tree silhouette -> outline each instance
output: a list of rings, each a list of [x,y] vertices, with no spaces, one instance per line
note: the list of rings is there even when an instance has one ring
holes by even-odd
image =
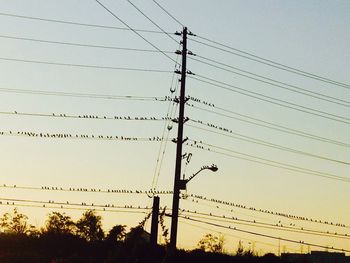
[[[211,234],[206,234],[198,243],[198,248],[202,250],[207,252],[222,253],[223,251],[224,242],[224,238],[222,235],[218,236],[215,236]]]
[[[111,243],[116,244],[116,243],[124,240],[126,233],[126,225],[115,225],[109,232],[106,238],[106,242],[107,241]]]
[[[45,228],[45,232],[49,233],[60,234],[74,234],[76,231],[76,226],[70,216],[65,215],[65,213],[55,212],[53,212],[48,215],[48,219],[47,219]]]
[[[87,210],[83,215],[82,218],[79,219],[76,224],[77,228],[77,234],[88,241],[98,241],[103,240],[104,236],[104,232],[103,232],[101,220],[101,216],[97,215],[96,215],[95,211],[91,210]]]
[[[284,263],[283,259],[271,254],[260,257],[251,250],[246,250],[240,241],[235,256],[223,254],[224,240],[222,235],[206,234],[198,243],[199,248],[191,251],[179,249],[173,258],[168,255],[166,245],[152,246],[150,242],[150,235],[142,228],[149,217],[148,215],[136,226],[126,233],[126,225],[114,225],[105,239],[102,227],[101,216],[97,215],[95,211],[91,210],[86,211],[76,223],[64,213],[56,212],[49,213],[45,225],[40,232],[32,228],[27,222],[27,216],[14,210],[0,217],[0,263],[33,262],[37,263],[44,262],[72,262],[76,263],[83,262],[107,262],[149,263],[170,262],[181,262],[185,263],[200,262],[214,262],[219,263],[223,262],[250,263]]]
[[[3,231],[8,233],[17,234],[30,234],[30,232],[34,232],[35,227],[28,224],[28,217],[25,215],[18,212],[17,208],[14,208],[13,212],[11,213],[5,213],[0,219],[0,226]]]

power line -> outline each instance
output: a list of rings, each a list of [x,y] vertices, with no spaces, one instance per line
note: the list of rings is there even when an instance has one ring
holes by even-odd
[[[29,41],[43,43],[44,43],[73,46],[82,47],[96,48],[105,49],[119,50],[130,51],[143,52],[147,52],[156,53],[161,51],[156,50],[148,49],[130,48],[126,47],[108,46],[104,45],[98,45],[92,44],[78,43],[61,41],[57,41],[41,39],[33,38],[18,37],[5,35],[0,35],[0,38]],[[175,54],[173,53],[175,52],[162,50],[162,52],[169,54]]]
[[[350,119],[346,117],[341,116],[329,113],[304,106],[279,99],[264,95],[263,94],[251,91],[220,81],[210,78],[196,74],[199,77],[203,79],[196,78],[198,77],[189,76],[189,78],[208,84],[212,86],[218,87],[222,89],[241,94],[242,95],[257,99],[265,102],[301,112],[316,116],[335,121],[347,124],[350,124]]]
[[[152,183],[152,189],[155,189],[157,186],[159,177],[165,154],[167,146],[167,142],[169,141],[169,137],[172,126],[171,124],[172,120],[169,120],[164,124],[162,136],[165,139],[164,143],[162,140],[159,150],[157,158],[155,171],[154,176]],[[176,107],[174,112],[174,107],[175,102],[173,102],[172,105],[170,115],[169,112],[169,108],[167,116],[171,116],[174,114],[172,113],[176,114]]]
[[[2,12],[0,15],[3,16],[18,18],[22,19],[42,21],[49,22],[65,24],[97,28],[113,29],[120,30],[125,30],[129,31],[132,29],[125,27],[120,27],[104,25],[84,23],[69,21],[43,18],[39,17],[27,16]],[[192,39],[192,41],[218,49],[227,52],[232,53],[235,55],[243,56],[244,57],[252,60],[252,58],[246,57],[242,55],[235,53],[229,51],[224,49],[220,48],[214,46],[194,39]],[[159,33],[164,34],[164,32],[160,31],[140,29],[133,29],[134,31],[146,33]],[[324,77],[324,81],[336,85],[335,83],[337,83],[342,86],[346,88],[350,88],[350,85],[330,80],[328,82]],[[312,76],[306,74],[310,74],[306,72],[305,73],[308,77]],[[319,75],[320,78],[315,77],[316,80],[321,80]],[[165,32],[168,34],[174,34],[171,32]],[[156,4],[163,9],[165,11],[158,3]],[[261,61],[257,60],[257,62],[264,63]],[[197,36],[197,37],[206,39],[200,36]],[[280,69],[285,70],[287,69],[280,68]],[[180,22],[178,24],[182,25]],[[208,40],[211,41],[213,40]],[[219,44],[221,43],[216,43]],[[236,50],[239,51],[241,50]],[[296,72],[291,72],[294,73]]]
[[[20,59],[10,58],[0,57],[0,60],[6,61],[21,62],[39,64],[49,65],[62,66],[76,67],[87,68],[105,69],[112,70],[134,71],[143,72],[167,73],[172,73],[172,71],[171,71],[156,69],[137,68],[123,67],[102,66],[96,65],[78,64],[66,63],[62,63],[50,61],[29,60],[24,59]]]
[[[167,145],[167,140],[169,139],[170,129],[171,131],[172,127],[170,124],[170,120],[169,120],[164,124],[162,134],[162,138],[166,138],[166,141],[162,141],[160,144],[157,157],[156,160],[156,164],[152,180],[151,187],[152,190],[155,190],[157,186],[160,173],[164,158]],[[175,82],[178,84],[175,84],[175,88],[173,88],[173,86],[177,70],[178,64],[179,54],[177,54],[176,58],[176,62],[174,66],[174,74],[173,72],[169,90],[171,94],[170,99],[173,103],[169,102],[166,117],[168,117],[172,116],[175,104],[173,97],[173,93],[174,95],[178,89],[179,82]],[[130,2],[136,9],[139,9],[135,6]],[[180,49],[181,44],[182,43],[178,43]],[[139,11],[143,14],[141,10]],[[161,30],[163,30],[162,27]]]
[[[350,182],[350,178],[338,176],[333,174],[322,172],[317,171],[297,166],[271,160],[248,154],[236,151],[226,148],[205,143],[201,141],[190,140],[192,143],[186,143],[186,145],[191,147],[200,149],[215,153],[248,161],[265,165],[273,167],[280,168],[287,170],[305,174],[312,175],[325,178],[346,182]],[[219,151],[214,149],[224,150],[230,153],[228,153]]]
[[[139,8],[132,2],[129,0],[127,0],[132,6],[148,20],[159,29],[165,34],[172,40],[177,43],[179,42],[175,39],[175,38],[171,36],[173,34],[169,34],[161,27],[148,16]]]
[[[210,113],[232,119],[247,123],[266,128],[281,132],[298,136],[319,141],[345,147],[350,147],[350,144],[323,137],[295,129],[290,128],[285,126],[270,122],[243,114],[238,113],[227,109],[221,108],[215,105],[214,107],[225,112],[235,115],[240,117],[236,117],[230,115],[224,114],[216,111],[199,107],[192,104],[187,103],[187,105],[193,108]],[[245,118],[249,119],[248,120],[240,118],[241,117]]]
[[[196,37],[207,41],[220,46],[228,49],[221,48],[207,43],[199,41],[195,39],[190,39],[193,41],[200,44],[219,50],[238,56],[266,65],[285,71],[316,80],[330,84],[345,88],[350,90],[350,85],[345,83],[340,82],[327,78],[311,73],[295,68],[270,60],[255,55],[251,53],[246,52],[220,43],[200,36],[196,36]],[[240,53],[233,52],[229,50],[234,50]]]
[[[17,18],[30,20],[34,20],[47,22],[51,22],[55,23],[73,25],[87,27],[98,28],[109,29],[118,30],[131,31],[131,29],[127,27],[119,27],[106,25],[94,24],[84,23],[71,21],[52,19],[37,17],[20,15],[8,13],[0,13],[1,16],[4,16]],[[145,33],[151,33],[162,34],[164,33],[160,31],[141,29],[132,29],[135,31]],[[173,33],[167,32],[168,34],[172,34]]]
[[[73,187],[67,188],[48,186],[37,187],[29,186],[7,185],[2,184],[4,185],[0,185],[1,188],[8,189],[34,190],[49,191],[77,192],[80,193],[92,193],[115,194],[134,194],[138,195],[149,194],[153,193],[159,195],[165,194],[164,195],[172,194],[172,191],[158,191],[144,190],[112,189],[108,189],[84,188],[80,187],[72,188]],[[267,226],[280,227],[291,229],[300,230],[318,233],[323,234],[334,235],[338,237],[350,237],[346,234],[339,234],[335,233],[312,230],[303,227],[299,228],[285,226],[273,224],[265,223],[254,220],[255,221],[228,217],[202,213],[196,212],[197,214],[201,214],[218,218],[223,218],[226,220],[248,222],[246,223],[262,224]],[[194,212],[192,211],[182,210],[182,212]]]
[[[184,27],[184,25],[169,12],[155,0],[152,1],[160,8],[169,16],[176,22],[181,26]]]
[[[330,226],[340,227],[345,228],[350,228],[350,226],[340,223],[336,223],[314,219],[303,216],[298,216],[287,213],[271,211],[266,209],[262,209],[251,207],[253,206],[248,206],[218,199],[213,198],[209,198],[204,196],[193,194],[189,194],[190,197],[193,198],[210,202],[223,205],[234,207],[241,209],[247,210],[253,212],[257,212],[266,214],[271,215],[283,217],[294,220],[306,221],[308,222],[327,225]]]
[[[233,213],[236,215],[241,215],[245,217],[254,218],[253,220],[260,220],[270,222],[274,224],[276,224],[277,219],[273,219],[254,214],[245,213],[237,211],[238,210],[233,210],[232,207],[228,208],[225,208],[218,204],[213,202],[214,204],[205,203],[206,199],[206,197],[199,196],[204,199],[196,198],[198,199],[196,199],[192,197],[191,201],[197,205],[208,207],[211,209],[215,209],[222,210],[229,213]],[[278,223],[285,225],[297,226],[293,223],[289,223],[283,222],[280,220],[278,220]],[[189,197],[193,195],[186,194],[182,195],[182,199],[187,200],[189,200]]]
[[[302,155],[333,162],[346,165],[350,165],[350,163],[345,161],[335,159],[318,155],[310,153],[304,151],[291,148],[281,145],[276,144],[248,136],[242,134],[236,133],[231,130],[214,125],[209,123],[205,124],[200,121],[191,120],[191,121],[199,124],[205,126],[223,131],[229,134],[226,134],[222,133],[208,129],[192,125],[187,125],[190,127],[213,133],[224,136],[244,141],[260,145],[277,149]]]
[[[201,212],[182,209],[181,212],[191,214],[191,217],[206,219],[218,222],[228,223],[233,222],[236,224],[255,227],[289,232],[303,234],[319,236],[335,238],[344,239],[350,239],[350,235],[346,234],[342,234],[334,233],[328,231],[324,231],[314,230],[302,227],[299,228],[295,227],[285,226],[281,224],[274,224],[256,221],[257,220],[250,220],[242,219],[235,217],[231,217],[223,215],[222,216],[209,213],[205,213]]]
[[[124,194],[137,195],[151,194],[162,195],[170,195],[173,193],[172,190],[158,190],[126,189],[104,189],[98,188],[76,187],[43,186],[26,186],[16,185],[0,184],[0,188],[6,189],[19,190],[30,190],[52,192],[75,192],[80,194],[84,193],[105,194],[118,194],[126,195]],[[336,224],[329,222],[328,224],[324,221],[313,219],[309,219],[305,217],[291,215],[283,213],[274,212],[262,209],[258,209],[239,204],[201,196],[200,195],[190,194],[189,197],[193,198],[192,203],[196,199],[209,202],[213,202],[217,204],[224,205],[233,206],[237,208],[249,210],[249,211],[267,213],[267,214],[281,216],[297,220],[304,220],[315,223],[322,223],[326,225],[348,227],[343,224]],[[329,231],[326,232],[310,229],[303,227],[290,227],[285,225],[282,227],[289,228],[300,230],[318,232],[326,234],[341,236],[350,237],[348,234],[333,233]],[[266,224],[272,226],[281,226],[281,224],[272,224],[261,222],[254,220],[244,220],[252,223],[262,224]],[[227,216],[223,219],[232,220],[242,220],[235,217],[234,218]],[[211,214],[214,217],[221,218],[224,216],[213,215]],[[188,211],[183,209],[180,211]],[[230,212],[234,212],[231,209]],[[220,208],[216,206],[215,208]]]
[[[66,92],[60,91],[56,91],[34,90],[23,89],[5,88],[0,88],[0,92],[20,94],[24,94],[41,95],[71,97],[88,98],[101,99],[120,100],[124,100],[147,101],[157,101],[162,102],[171,100],[171,98],[167,96],[162,97],[152,96],[144,96],[122,95],[104,94],[88,93]]]
[[[83,134],[61,133],[54,133],[40,132],[40,133],[29,131],[0,131],[0,136],[10,136],[21,137],[34,138],[51,139],[55,139],[84,140],[93,140],[116,141],[128,141],[137,142],[135,141],[148,142],[161,141],[165,139],[158,136],[150,137],[130,137],[126,136],[106,135]]]
[[[260,244],[269,246],[274,247],[278,247],[278,245],[264,242],[250,239],[249,238],[245,238],[240,236],[233,235],[229,233],[220,231],[205,227],[189,223],[184,220],[180,220],[181,223],[203,230],[215,232],[221,234],[225,234],[225,236],[230,236],[236,238],[240,240],[247,240],[253,243],[258,243]],[[295,251],[299,251],[294,249],[288,248],[288,250]],[[180,219],[182,219],[181,217]]]
[[[16,185],[0,184],[0,188],[6,189],[19,190],[32,190],[36,191],[57,192],[75,192],[80,194],[84,193],[105,194],[118,194],[126,195],[124,194],[137,195],[151,194],[160,195],[171,195],[173,194],[172,190],[160,190],[124,189],[104,189],[98,188],[76,187],[45,186],[26,186]],[[305,217],[297,216],[284,213],[270,211],[263,209],[258,209],[251,207],[247,207],[244,205],[212,198],[209,198],[198,195],[192,194],[187,195],[192,198],[192,203],[196,199],[209,202],[213,202],[216,204],[231,206],[238,208],[256,212],[266,213],[270,215],[275,215],[289,218],[289,219],[309,221],[315,223],[322,223],[327,225],[335,226],[348,227],[343,224],[337,224],[330,222],[323,221],[314,219],[310,219]],[[342,235],[346,237],[350,237],[348,234],[342,234],[329,232],[321,232],[327,234]],[[308,231],[318,231],[303,227],[295,228],[296,229]],[[255,220],[247,220],[251,222],[266,224]],[[269,224],[272,226],[276,226],[276,224]],[[226,219],[231,219],[231,217],[226,217]],[[188,198],[182,198],[186,200]],[[215,208],[219,208],[217,205]],[[230,212],[234,212],[231,209]]]
[[[59,207],[64,209],[74,207],[86,207],[85,210],[91,208],[102,208],[104,212],[107,208],[110,211],[114,211],[117,209],[140,210],[147,210],[151,209],[149,207],[145,207],[128,205],[120,206],[112,204],[103,204],[105,205],[99,204],[89,203],[89,204],[84,202],[80,203],[73,203],[68,201],[64,202],[56,202],[52,200],[46,201],[45,201],[22,199],[4,198],[0,197],[0,205],[11,205],[15,206],[19,202],[21,203],[40,204],[44,207],[47,205],[52,206],[49,208],[57,208]]]
[[[76,187],[70,187],[48,186],[24,186],[16,185],[0,184],[0,188],[7,189],[33,190],[44,191],[52,191],[67,192],[90,193],[114,194],[133,194],[140,195],[149,194],[164,195],[168,195],[172,194],[172,190],[157,190],[151,189],[153,190],[131,189],[104,189],[98,188]]]
[[[154,48],[164,55],[166,57],[172,61],[176,63],[178,62],[165,53],[155,45],[151,42],[148,40],[137,31],[135,30],[131,27],[114,13],[104,5],[98,0],[95,0],[99,5],[114,17],[128,28],[131,30],[141,38],[149,44]]]
[[[157,157],[155,170],[153,175],[151,189],[155,189],[157,186],[160,173],[164,158],[167,145],[167,141],[165,141],[163,144],[163,140],[160,144],[160,145]],[[177,80],[174,89],[173,86],[175,78],[175,73],[177,69],[178,64],[175,64],[174,67],[174,73],[173,73],[170,87],[169,91],[171,92],[171,96],[169,100],[173,101],[172,102],[171,104],[169,101],[166,118],[167,117],[169,117],[173,115],[174,109],[175,107],[175,113],[176,111],[175,102],[172,95],[176,93],[178,89],[179,83]],[[164,124],[162,135],[162,138],[166,138],[168,141],[169,137],[170,131],[172,127],[170,124],[170,120]],[[177,54],[176,60],[178,61],[179,57]]]
[[[338,248],[331,246],[332,247],[312,243],[301,241],[294,240],[285,238],[277,237],[270,235],[260,233],[246,230],[240,229],[236,227],[226,226],[215,223],[205,221],[196,219],[186,216],[179,216],[184,219],[196,222],[203,223],[209,225],[227,229],[257,236],[273,239],[287,242],[305,245],[307,245],[324,249],[329,249],[337,251],[348,252],[350,252],[350,250],[349,250]]]
[[[344,100],[327,95],[312,91],[293,85],[262,76],[236,67],[231,66],[227,64],[211,59],[202,56],[196,55],[196,56],[215,63],[246,73],[251,75],[251,76],[244,74],[215,65],[192,57],[189,59],[208,65],[212,67],[232,73],[241,76],[261,82],[270,85],[286,90],[307,96],[339,105],[346,107],[350,107],[350,101]]]
[[[82,119],[103,120],[112,120],[133,121],[164,121],[171,120],[171,118],[169,117],[163,117],[159,118],[155,117],[144,117],[116,116],[100,116],[96,114],[86,114],[76,115],[61,113],[54,113],[50,114],[44,113],[35,113],[12,111],[11,112],[5,111],[0,111],[0,114],[5,115],[31,116],[38,117],[62,118],[75,119]]]
[[[79,207],[69,207],[61,205],[62,206],[52,205],[44,205],[24,204],[13,202],[11,203],[0,203],[0,206],[9,206],[22,207],[35,208],[54,209],[73,210],[84,211],[88,210],[92,210],[98,212],[108,212],[121,213],[140,214],[149,214],[145,211],[129,210],[118,209],[120,210],[114,209],[105,209],[107,208],[100,209],[96,208],[92,209]]]

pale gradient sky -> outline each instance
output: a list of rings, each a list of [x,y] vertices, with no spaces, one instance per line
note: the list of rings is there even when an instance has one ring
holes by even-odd
[[[350,1],[340,1],[165,1],[158,1],[194,33],[265,58],[335,80],[349,84],[350,52]],[[124,142],[48,139],[0,136],[0,184],[27,186],[48,186],[129,189],[149,189],[154,175],[160,142]],[[184,151],[193,153],[192,159],[186,170],[187,177],[204,165],[214,163],[220,168],[216,174],[204,172],[188,186],[188,192],[265,209],[350,224],[348,183],[271,167],[184,146]],[[65,63],[172,70],[175,63],[159,53],[149,53],[59,45],[3,38],[7,36],[109,46],[154,49],[133,32],[62,24],[23,19],[0,15],[0,57]],[[0,60],[0,88],[144,96],[169,96],[172,74],[64,67],[14,62]],[[277,106],[188,79],[187,94],[213,103],[219,107],[295,129],[350,144],[350,130],[349,125]],[[0,90],[0,112],[14,112],[53,113],[165,117],[169,102],[94,99],[8,93]],[[0,130],[115,135],[142,137],[161,136],[165,122],[131,122],[108,120],[64,119],[0,114]],[[92,0],[30,0],[0,0],[0,13],[12,14],[111,26],[124,26]],[[349,162],[350,148],[308,139],[252,125],[187,107],[185,111],[186,116],[222,126],[241,134],[318,155]],[[185,126],[185,135],[192,139],[272,160],[350,178],[349,166],[237,140]],[[188,49],[199,55],[271,78],[350,102],[350,89],[321,82],[272,68],[189,41]],[[337,105],[294,93],[251,80],[189,60],[187,68],[199,75],[210,77],[245,89],[347,118],[350,114],[349,107]],[[24,199],[126,204],[151,205],[147,195],[112,195],[32,191],[1,189],[1,198],[20,198]],[[105,0],[101,1],[131,26],[137,28],[158,30],[125,0]],[[238,238],[244,239],[246,243],[256,241],[257,250],[277,252],[278,241],[197,224],[226,234],[228,251],[236,247]],[[349,239],[331,239],[285,232],[248,227],[244,229],[293,239],[350,249]],[[180,31],[181,27],[151,1],[134,0],[135,4],[168,32]],[[173,190],[175,145],[168,142],[158,184],[159,189]],[[209,231],[186,225],[186,220],[179,228],[179,246],[193,248],[201,236]],[[134,225],[144,216],[112,213],[102,213],[107,229],[115,223]],[[163,50],[175,51],[179,46],[164,34],[143,33],[144,37]],[[223,210],[182,200],[180,207],[222,215]],[[278,223],[279,218],[234,209],[233,216],[250,219],[261,216],[267,222]],[[20,208],[40,225],[50,209]],[[299,226],[322,230],[332,230],[327,226],[298,222]],[[161,198],[161,205],[171,207],[171,198]],[[66,211],[76,219],[82,211]],[[300,246],[284,243],[287,248],[300,250]],[[349,234],[350,230],[341,228],[333,231]],[[169,138],[176,136],[174,124]],[[9,211],[9,207],[1,206],[1,212]],[[226,215],[232,215],[231,211],[225,211]]]

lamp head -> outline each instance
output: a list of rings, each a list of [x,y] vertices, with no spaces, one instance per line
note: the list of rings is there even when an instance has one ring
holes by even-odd
[[[214,164],[213,164],[209,167],[207,168],[214,172],[218,171],[218,167]]]

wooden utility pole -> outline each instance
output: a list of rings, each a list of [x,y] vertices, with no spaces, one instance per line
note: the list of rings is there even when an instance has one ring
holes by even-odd
[[[157,246],[158,228],[159,209],[160,198],[158,196],[154,196],[153,199],[152,219],[151,228],[151,234],[150,241],[152,246],[155,247]]]
[[[186,27],[184,27],[182,33],[182,49],[181,78],[180,97],[178,102],[179,104],[178,130],[178,133],[176,143],[177,143],[176,158],[175,172],[174,185],[173,195],[172,212],[171,231],[170,240],[170,251],[171,255],[174,255],[176,250],[177,235],[178,221],[179,201],[180,197],[180,190],[181,168],[182,155],[183,135],[183,128],[185,120],[184,115],[184,109],[186,101],[185,94],[186,72],[187,45],[187,36],[188,32]]]

